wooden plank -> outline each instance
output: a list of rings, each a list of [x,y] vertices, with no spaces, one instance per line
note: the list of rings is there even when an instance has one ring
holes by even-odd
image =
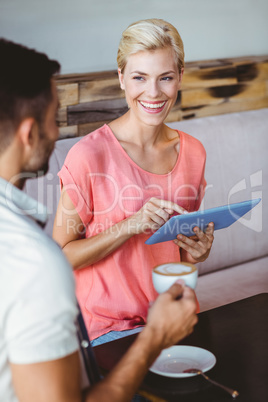
[[[57,88],[60,105],[62,107],[70,105],[73,105],[78,103],[78,84],[76,83],[72,83],[68,84],[57,84]]]
[[[117,76],[116,78],[108,79],[101,81],[102,80],[94,81],[90,81],[84,82],[79,84],[79,103],[109,99],[124,98],[124,91],[121,90]]]
[[[215,68],[227,66],[231,66],[233,63],[234,62],[228,59],[208,59],[206,60],[186,62],[185,63],[185,69],[198,69]]]
[[[120,116],[125,113],[128,109],[125,99],[112,99],[114,100],[109,100],[93,102],[82,103],[77,105],[68,107],[68,125],[79,124],[83,124],[91,122],[104,121],[109,121],[114,119]]]
[[[202,68],[204,69],[192,68],[186,69],[183,77],[182,86],[182,90],[191,88],[196,87],[201,87],[218,86],[236,84],[234,83],[240,82],[256,80],[260,81],[268,79],[268,62],[257,63],[246,60],[245,62],[233,63],[232,65],[228,64],[226,67],[218,66],[211,68]]]
[[[191,107],[196,106],[202,106],[215,104],[220,105],[224,101],[234,101],[242,99],[261,99],[267,95],[267,86],[266,82],[262,81],[261,82],[247,83],[224,86],[218,86],[202,89],[199,88],[197,89],[182,91],[182,109]]]
[[[235,67],[227,65],[229,66],[224,67],[193,70],[190,69],[185,71],[182,82],[182,90],[185,90],[193,88],[198,88],[214,86],[231,85],[237,83],[237,72]]]
[[[251,99],[261,99],[267,95],[266,88],[266,82],[260,81],[261,82],[246,83],[234,85],[235,86],[212,87],[208,89],[210,95],[215,98],[219,98],[233,102],[242,99],[242,100]]]
[[[260,63],[268,61],[268,55],[263,55],[259,56],[245,56],[225,58],[219,59],[209,59],[196,61],[186,62],[185,64],[185,68],[206,68],[215,67],[236,65],[246,63]]]
[[[73,74],[59,75],[55,77],[56,83],[60,84],[75,83],[90,81],[104,80],[117,77],[118,75],[117,70],[110,70],[108,71],[104,71],[88,73],[81,73]]]
[[[259,75],[261,79],[266,80],[268,79],[268,61],[264,63],[259,63],[258,65]]]
[[[267,82],[265,81],[257,81],[253,82],[247,82],[244,86],[242,91],[233,96],[232,101],[237,101],[241,99],[243,100],[243,99],[247,100],[253,99],[258,100],[256,99],[261,99],[267,96]]]
[[[254,99],[248,100],[244,100],[236,102],[221,102],[220,107],[217,105],[206,105],[202,107],[195,108],[191,108],[182,111],[182,120],[190,119],[195,118],[199,118],[229,113],[240,112],[250,110],[255,110],[264,108],[268,107],[268,98],[259,99],[255,100]]]
[[[78,128],[75,124],[74,126],[70,126],[62,127],[59,128],[59,139],[61,139],[75,137],[78,135]]]
[[[199,89],[195,89],[182,91],[182,102],[181,100],[182,109],[189,108],[197,106],[204,106],[210,104],[220,104],[222,100],[221,98],[218,98],[209,93],[210,89],[211,88],[197,88]],[[221,87],[216,87],[219,88],[223,88]]]
[[[67,107],[62,107],[64,108],[60,108],[57,113],[57,123],[59,127],[66,126],[67,126]]]
[[[226,61],[236,65],[248,63],[255,63],[259,64],[268,61],[268,55],[262,55],[258,56],[243,56],[223,59],[221,60],[226,60]]]
[[[268,62],[264,62],[266,63],[241,65],[237,66],[238,72],[237,76],[238,80],[238,82],[259,81],[267,81],[268,79]]]

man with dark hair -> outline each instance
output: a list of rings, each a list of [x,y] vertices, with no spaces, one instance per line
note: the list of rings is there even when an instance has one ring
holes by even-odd
[[[77,310],[72,269],[60,249],[53,240],[44,234],[41,227],[47,218],[45,208],[21,191],[26,177],[38,171],[47,171],[48,160],[58,136],[58,130],[55,119],[58,107],[58,99],[53,75],[59,71],[59,63],[48,59],[46,55],[8,41],[0,39],[0,258],[0,390],[1,402],[25,401],[40,402],[82,401],[82,394],[80,386],[81,377],[76,330]],[[129,400],[139,385],[148,369],[162,349],[172,345],[191,332],[197,320],[195,313],[196,307],[193,292],[181,283],[177,283],[159,297],[149,311],[147,324],[127,353],[111,373],[104,379],[88,389],[84,398],[88,401],[122,401]]]
[[[37,167],[43,169],[45,174],[48,167],[48,158],[54,147],[54,143],[58,136],[58,130],[55,124],[55,120],[53,115],[51,115],[51,124],[53,121],[53,133],[51,133],[51,128],[45,128],[45,120],[48,105],[54,96],[56,109],[51,112],[57,113],[57,101],[55,93],[56,89],[51,87],[51,77],[60,70],[60,66],[57,61],[51,60],[45,55],[16,44],[2,39],[0,42],[0,53],[1,57],[0,70],[0,155],[10,145],[14,138],[16,131],[23,120],[30,117],[34,129],[38,127],[40,143],[38,147],[41,155],[36,155],[36,159],[40,159],[37,163],[42,165]],[[33,164],[32,168],[28,167],[23,170],[33,172],[37,170]],[[52,138],[46,138],[45,130],[49,129]]]

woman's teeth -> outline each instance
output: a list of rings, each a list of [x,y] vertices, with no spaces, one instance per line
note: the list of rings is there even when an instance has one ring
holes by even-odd
[[[141,105],[146,108],[153,109],[158,109],[163,107],[165,103],[165,101],[160,103],[156,103],[152,104],[153,103],[148,103],[140,101]]]

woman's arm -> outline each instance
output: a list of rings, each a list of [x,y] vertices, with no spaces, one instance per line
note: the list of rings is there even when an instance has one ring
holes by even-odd
[[[126,220],[122,221],[97,235],[87,238],[80,238],[84,233],[85,229],[80,217],[76,210],[74,205],[64,188],[63,188],[57,210],[53,230],[53,238],[61,247],[74,269],[78,269],[92,264],[104,258],[122,245],[125,241],[129,239],[133,234],[127,231],[127,224]]]
[[[114,225],[97,235],[87,238],[80,238],[84,230],[84,226],[78,213],[66,190],[63,187],[56,215],[53,230],[53,238],[62,248],[64,252],[74,269],[77,269],[85,267],[101,260],[117,249],[130,238],[137,234],[146,232],[148,230],[156,230],[165,223],[173,212],[184,213],[184,209],[173,202],[151,198],[139,211],[128,218]]]

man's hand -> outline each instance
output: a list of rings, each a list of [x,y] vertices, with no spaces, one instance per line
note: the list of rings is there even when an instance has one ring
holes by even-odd
[[[160,295],[149,310],[146,328],[154,331],[155,337],[155,341],[159,343],[159,347],[163,349],[173,345],[191,333],[195,324],[197,323],[196,308],[196,304],[194,292],[191,288],[185,286],[183,281],[179,280],[165,292]]]
[[[180,340],[192,332],[194,326],[197,322],[196,312],[196,305],[194,293],[190,288],[184,286],[184,281],[178,281],[166,292],[160,295],[149,310],[147,324],[141,332],[123,357],[113,370],[100,382],[91,387],[86,402],[106,400],[109,394],[109,402],[122,402],[130,399],[146,374],[149,368],[163,349],[175,344]]]

